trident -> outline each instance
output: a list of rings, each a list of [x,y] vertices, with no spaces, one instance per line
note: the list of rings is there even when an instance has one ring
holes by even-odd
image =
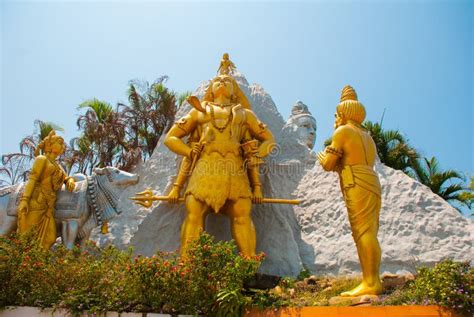
[[[137,193],[135,197],[131,197],[128,199],[134,200],[136,204],[149,208],[151,207],[154,201],[168,201],[171,199],[167,196],[155,196],[150,188],[148,188],[141,192]],[[297,205],[301,202],[298,200],[287,199],[269,198],[263,198],[261,203],[267,203],[288,204]],[[177,201],[181,203],[185,201],[185,198],[181,197]]]

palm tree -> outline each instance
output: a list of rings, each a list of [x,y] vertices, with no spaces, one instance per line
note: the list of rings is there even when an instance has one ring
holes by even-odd
[[[91,174],[93,170],[94,166],[96,166],[98,162],[97,161],[98,155],[95,155],[93,148],[89,139],[88,140],[84,135],[71,139],[63,159],[68,173],[70,174],[73,171],[79,173],[87,174],[87,173]]]
[[[419,156],[416,150],[408,144],[408,142],[404,136],[397,130],[384,130],[380,123],[374,123],[370,121],[366,121],[363,125],[372,137],[377,147],[377,153],[382,163],[392,168],[403,171],[408,174],[412,167],[412,162],[416,160]]]
[[[123,154],[134,158],[139,160],[140,156],[144,160],[152,154],[161,135],[169,129],[174,120],[177,109],[186,99],[189,94],[189,92],[179,95],[165,87],[164,84],[168,77],[163,76],[151,83],[134,80],[130,81],[128,92],[129,105],[121,103],[118,106],[127,124],[128,146],[128,153]]]
[[[28,157],[25,155],[16,155],[17,153],[2,155],[2,161],[1,159],[2,166],[0,166],[0,186],[9,185],[13,185],[27,180],[30,165]]]
[[[86,109],[86,113],[78,117],[77,124],[79,128],[83,132],[78,145],[82,153],[89,157],[88,162],[91,169],[97,166],[101,167],[114,165],[116,158],[122,147],[126,147],[124,142],[125,134],[124,123],[119,113],[113,110],[112,106],[106,102],[94,98],[81,103],[78,107],[79,110]],[[83,147],[88,147],[91,151],[90,153]]]
[[[454,205],[457,204],[464,205],[470,209],[472,201],[472,189],[466,188],[461,182],[465,181],[465,178],[459,173],[453,170],[442,171],[436,158],[432,157],[431,159],[425,158],[413,161],[411,176],[418,180],[421,183],[430,188],[432,192],[438,195],[451,204],[462,213],[461,209]]]

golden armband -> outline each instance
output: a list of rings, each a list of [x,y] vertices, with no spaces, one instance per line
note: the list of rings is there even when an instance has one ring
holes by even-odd
[[[326,146],[325,152],[328,153],[335,155],[340,158],[342,158],[343,154],[343,151],[330,146],[328,146],[327,148]]]
[[[178,121],[174,123],[176,126],[182,130],[187,134],[189,134],[189,129],[188,125],[189,123],[186,117],[184,117],[178,120]]]
[[[247,162],[247,167],[252,168],[250,167],[258,166],[264,163],[263,159],[254,153],[258,150],[258,141],[256,140],[251,140],[241,145],[244,153],[244,156]]]

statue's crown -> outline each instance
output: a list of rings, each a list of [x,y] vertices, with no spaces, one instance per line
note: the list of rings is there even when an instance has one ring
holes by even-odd
[[[352,86],[348,85],[344,87],[341,93],[340,103],[345,101],[350,100],[358,101],[357,93],[356,92]]]

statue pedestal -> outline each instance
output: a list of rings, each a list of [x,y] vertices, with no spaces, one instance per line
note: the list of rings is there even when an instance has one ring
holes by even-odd
[[[378,295],[361,295],[363,296],[350,297],[344,296],[340,296],[332,297],[329,301],[329,305],[332,306],[360,306],[369,305],[380,297],[376,296]]]
[[[246,312],[245,317],[311,317],[315,316],[322,317],[398,317],[402,316],[417,317],[464,317],[464,316],[451,310],[436,306],[381,306],[359,307],[332,307],[323,306],[319,307],[284,308],[282,308],[275,310],[263,310],[253,309]]]

